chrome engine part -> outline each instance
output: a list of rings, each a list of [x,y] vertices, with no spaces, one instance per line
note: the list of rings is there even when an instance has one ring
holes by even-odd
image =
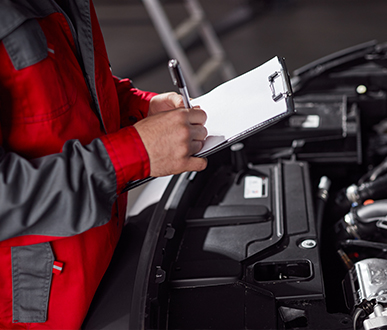
[[[349,275],[352,288],[352,292],[354,300],[354,329],[357,329],[357,325],[358,319],[362,318],[362,322],[364,330],[387,329],[387,309],[385,305],[387,302],[387,260],[378,258],[369,258],[357,262],[351,270]]]

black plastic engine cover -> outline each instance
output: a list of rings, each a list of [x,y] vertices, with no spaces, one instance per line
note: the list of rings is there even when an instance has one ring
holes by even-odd
[[[326,312],[324,301],[324,289],[320,266],[319,248],[313,213],[308,166],[305,162],[284,161],[273,164],[250,166],[237,172],[230,164],[217,166],[195,175],[181,175],[154,215],[154,222],[159,216],[159,223],[162,227],[153,260],[147,289],[142,298],[146,297],[144,323],[146,328],[185,329],[285,329],[304,326],[308,329],[345,329],[349,325],[346,316],[326,314],[325,321],[313,316]]]

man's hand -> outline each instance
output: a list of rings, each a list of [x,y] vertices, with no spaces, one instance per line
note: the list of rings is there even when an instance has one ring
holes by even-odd
[[[149,105],[149,109],[148,116],[151,116],[160,112],[171,110],[173,109],[184,108],[184,104],[182,96],[178,94],[175,92],[167,92],[169,93],[165,93],[154,96],[150,101]]]
[[[177,174],[187,171],[200,171],[206,168],[207,162],[205,158],[191,157],[202,149],[204,139],[207,135],[207,131],[204,125],[207,118],[205,112],[198,108],[188,109],[181,108],[162,112],[151,115],[140,121],[134,125],[138,132],[147,150],[150,161],[150,176],[155,177]]]

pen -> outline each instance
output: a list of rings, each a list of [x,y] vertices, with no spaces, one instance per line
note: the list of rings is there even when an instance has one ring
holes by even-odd
[[[192,108],[192,106],[190,102],[190,99],[186,85],[181,69],[179,63],[176,59],[171,59],[168,64],[168,67],[172,78],[173,84],[179,88],[179,90],[183,97],[184,105],[187,108]]]
[[[176,59],[171,59],[168,64],[169,69],[172,79],[174,85],[178,87],[181,94],[182,94],[185,108],[192,108],[190,101],[190,99],[186,85],[179,63]],[[150,177],[138,180],[128,183],[126,187],[122,191],[122,193],[130,190],[139,186],[144,183],[145,183],[154,179],[154,177]]]

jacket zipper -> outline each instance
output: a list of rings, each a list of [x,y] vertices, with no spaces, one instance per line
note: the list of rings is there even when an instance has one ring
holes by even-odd
[[[78,39],[76,31],[74,26],[71,20],[65,11],[57,4],[55,0],[51,0],[56,10],[64,16],[69,26],[71,33],[73,37],[75,46],[76,48],[76,56],[78,61],[85,76],[85,71],[82,58]]]
[[[96,109],[99,109],[98,100],[93,96],[94,94],[91,85],[90,77],[86,72],[79,44],[77,33],[72,21],[65,11],[57,4],[55,0],[51,0],[56,10],[64,16],[67,22],[71,32],[74,42],[76,49],[76,57],[78,62],[80,66],[88,89],[92,99],[95,106],[95,109],[93,110],[96,114],[98,118],[100,118],[101,127],[105,132],[106,134],[106,129],[102,119],[102,116],[98,114],[98,110]]]

